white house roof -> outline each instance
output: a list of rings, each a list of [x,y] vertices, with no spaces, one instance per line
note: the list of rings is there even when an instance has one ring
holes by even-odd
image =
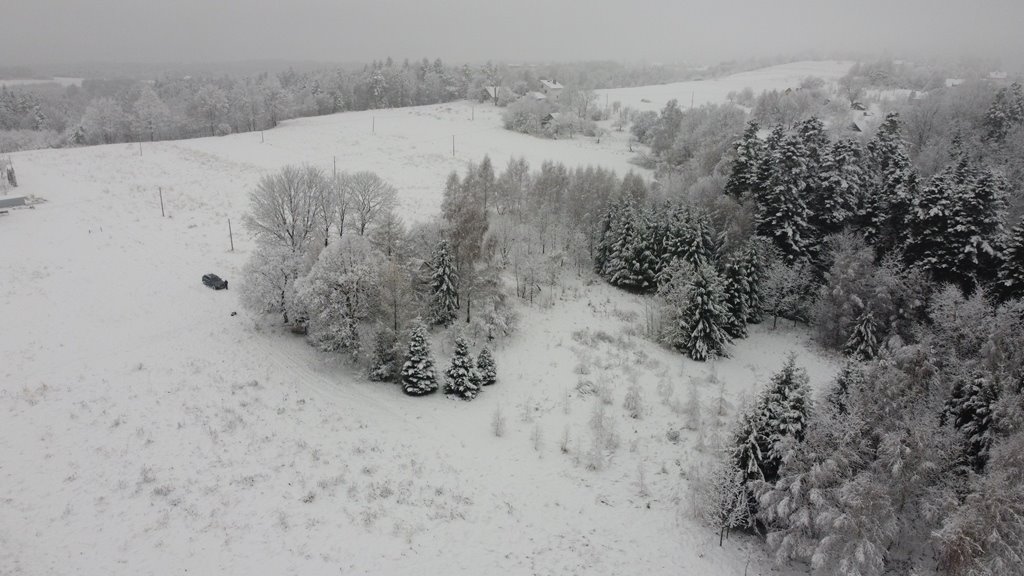
[[[542,79],[540,81],[543,87],[550,90],[555,89],[563,89],[563,85],[562,85],[556,81],[550,80],[546,80]]]

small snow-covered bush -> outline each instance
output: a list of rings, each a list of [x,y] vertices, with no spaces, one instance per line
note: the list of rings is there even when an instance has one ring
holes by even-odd
[[[634,419],[640,419],[643,417],[644,407],[641,389],[638,385],[634,384],[628,390],[624,400],[623,406],[630,417]]]

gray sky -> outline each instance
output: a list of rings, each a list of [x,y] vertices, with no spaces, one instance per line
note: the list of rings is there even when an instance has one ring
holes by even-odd
[[[397,59],[440,56],[455,61],[600,59],[709,62],[723,59],[808,51],[884,51],[912,56],[966,54],[1012,60],[1024,53],[1024,0],[361,0],[3,0],[0,18],[0,65],[94,61],[127,62],[191,62],[267,59],[362,61],[390,55]]]

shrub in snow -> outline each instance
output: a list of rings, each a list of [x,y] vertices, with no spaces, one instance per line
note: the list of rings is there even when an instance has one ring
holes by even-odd
[[[498,405],[493,413],[491,425],[492,432],[496,438],[504,436],[506,427],[506,419],[501,410],[500,404]]]
[[[458,337],[455,343],[454,354],[450,365],[445,373],[446,384],[445,393],[469,400],[475,398],[479,390],[479,378],[469,352],[467,343],[464,337]]]
[[[640,387],[635,384],[630,387],[625,396],[623,406],[630,417],[634,419],[642,419],[644,408],[642,395]]]
[[[420,319],[416,319],[413,326],[401,374],[403,390],[406,394],[416,396],[424,395],[436,391],[438,387],[433,360],[430,353],[426,327]]]
[[[730,462],[724,462],[714,467],[708,475],[702,477],[695,483],[697,514],[705,523],[718,529],[720,534],[720,546],[730,530],[745,528],[750,525],[750,510],[747,504],[748,494],[746,489],[743,471],[737,468]]]

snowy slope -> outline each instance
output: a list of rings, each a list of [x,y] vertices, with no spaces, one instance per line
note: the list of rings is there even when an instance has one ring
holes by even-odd
[[[544,304],[523,308],[522,331],[496,351],[499,382],[470,404],[433,397],[408,399],[396,387],[367,382],[343,361],[316,352],[297,338],[242,311],[235,289],[218,293],[202,287],[199,276],[212,270],[234,282],[253,245],[239,225],[248,192],[263,172],[306,160],[330,169],[335,154],[340,169],[375,169],[399,187],[403,213],[414,220],[437,212],[445,173],[489,152],[499,166],[509,155],[603,165],[624,172],[629,156],[621,139],[544,141],[501,131],[496,110],[462,103],[380,113],[370,134],[371,112],[292,121],[273,131],[220,138],[143,145],[121,145],[15,154],[21,191],[47,199],[33,210],[14,210],[0,221],[0,422],[0,574],[573,574],[743,574],[750,556],[749,575],[775,572],[756,542],[737,537],[719,549],[716,535],[691,518],[686,487],[708,457],[713,440],[726,432],[708,416],[703,430],[689,430],[680,410],[693,380],[707,411],[718,391],[707,375],[715,372],[733,406],[782,364],[785,350],[795,350],[819,387],[836,368],[809,350],[802,331],[758,329],[736,347],[733,358],[699,366],[640,338],[644,301],[606,286],[569,279],[547,290]],[[596,399],[576,389],[584,381],[609,383],[611,403],[603,407],[621,442],[598,472],[585,466]],[[644,391],[645,417],[635,421],[621,408],[625,391],[633,381]],[[498,407],[508,422],[505,436],[494,438],[490,425]],[[434,352],[440,366],[447,363],[451,340],[439,338]],[[234,221],[236,251],[229,251],[226,219]],[[157,188],[162,186],[167,217],[161,218]],[[456,134],[457,157],[450,154],[450,134]],[[667,439],[672,430],[683,430],[677,443]],[[567,455],[560,447],[568,429]]]
[[[736,74],[716,79],[673,83],[662,85],[598,90],[598,102],[621,102],[623,106],[639,110],[660,111],[670,99],[676,99],[682,109],[687,109],[692,102],[695,107],[703,104],[724,102],[729,92],[738,92],[747,87],[752,88],[755,95],[765,90],[782,90],[799,87],[801,81],[809,76],[816,76],[828,83],[836,81],[846,74],[854,62],[842,61],[804,61],[784,64]]]

